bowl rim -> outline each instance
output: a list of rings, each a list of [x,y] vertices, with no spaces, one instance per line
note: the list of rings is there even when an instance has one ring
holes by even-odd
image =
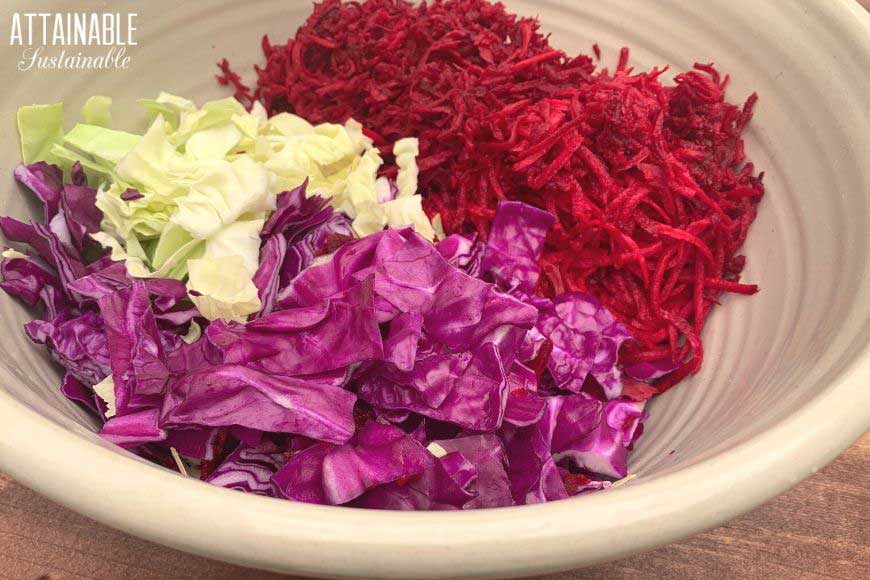
[[[403,577],[412,574],[423,577],[502,576],[552,571],[609,560],[664,544],[712,527],[749,510],[794,485],[832,460],[870,428],[870,346],[865,344],[826,390],[758,435],[672,473],[594,494],[546,504],[455,512],[387,512],[282,502],[211,486],[146,463],[66,429],[0,390],[0,467],[21,482],[58,503],[118,529],[175,548],[238,564],[311,575]],[[870,16],[856,1],[844,0],[815,7],[849,36],[870,38]],[[129,497],[132,482],[138,489],[153,490],[147,495]],[[1,380],[16,380],[5,369],[0,374]]]
[[[269,569],[323,575],[351,576],[376,553],[379,576],[401,577],[410,572],[446,577],[469,572],[500,575],[522,573],[530,549],[539,554],[549,554],[556,571],[580,562],[590,564],[661,545],[721,523],[789,488],[833,459],[870,427],[870,392],[864,387],[870,379],[870,344],[843,373],[837,385],[819,394],[797,411],[758,436],[673,473],[607,491],[546,504],[454,512],[391,512],[283,502],[212,486],[154,466],[65,429],[4,393],[0,393],[0,465],[13,477],[51,499],[106,524],[168,546],[227,561]],[[146,497],[128,497],[131,481],[141,489],[159,490]],[[40,444],[28,448],[17,443],[22,433]],[[501,559],[491,558],[495,538]],[[648,526],[656,530],[655,535],[637,531]],[[306,526],[287,526],[288,522],[305,522]],[[240,523],[248,535],[237,536]]]

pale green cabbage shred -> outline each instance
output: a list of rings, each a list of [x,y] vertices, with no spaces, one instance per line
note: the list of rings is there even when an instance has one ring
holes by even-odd
[[[156,99],[140,100],[153,119],[144,135],[109,129],[111,99],[92,96],[80,111],[82,122],[63,134],[61,105],[22,107],[18,116],[24,161],[47,160],[68,170],[76,160],[81,163],[92,185],[98,187],[97,205],[103,213],[102,231],[92,236],[118,260],[125,260],[130,274],[136,277],[170,277],[186,280],[193,301],[205,318],[243,321],[262,308],[252,278],[259,265],[260,230],[276,206],[276,195],[308,181],[307,195],[323,194],[337,210],[347,214],[357,235],[364,236],[388,227],[410,226],[431,241],[437,232],[424,213],[417,190],[419,145],[416,138],[401,139],[393,145],[399,171],[396,180],[398,194],[391,200],[389,183],[376,177],[383,160],[358,122],[313,125],[287,112],[269,118],[258,102],[249,113],[233,98],[211,101],[200,107],[183,97],[162,93]]]

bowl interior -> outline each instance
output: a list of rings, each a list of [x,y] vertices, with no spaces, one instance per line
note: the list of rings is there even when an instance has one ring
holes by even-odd
[[[762,8],[749,1],[691,3],[657,0],[578,2],[549,0],[542,2],[506,1],[519,14],[538,15],[556,47],[588,54],[596,41],[610,65],[621,46],[631,46],[631,62],[640,69],[670,63],[670,75],[688,69],[694,61],[714,63],[733,77],[728,92],[731,102],[741,102],[755,90],[760,98],[746,135],[748,156],[765,174],[766,194],[744,250],[748,258],[744,280],[760,284],[762,291],[754,297],[724,296],[705,331],[705,365],[701,373],[652,403],[645,432],[632,456],[629,471],[640,476],[629,485],[638,488],[716,457],[761,435],[822,397],[844,387],[843,372],[865,359],[870,330],[870,280],[868,240],[870,229],[870,111],[867,106],[870,34],[859,10],[843,2],[819,3],[811,7],[789,2],[765,3]],[[139,45],[127,49],[133,60],[129,70],[93,71],[17,71],[18,48],[4,47],[0,77],[4,85],[0,131],[4,163],[0,172],[7,193],[0,198],[0,214],[24,218],[37,216],[37,205],[12,180],[12,169],[19,158],[13,113],[21,104],[64,101],[70,121],[89,94],[111,95],[121,127],[134,127],[146,121],[134,101],[164,90],[202,101],[230,94],[214,82],[215,64],[224,55],[251,81],[250,65],[260,61],[259,40],[264,32],[277,42],[289,36],[310,11],[309,1],[261,0],[240,4],[227,0],[181,4],[162,0],[137,4]],[[20,329],[32,314],[5,295],[0,298],[0,324],[6,331],[0,363],[0,407],[8,405],[7,396],[94,445],[102,445],[88,416],[59,393],[59,374],[41,348],[32,345]],[[818,448],[817,467],[868,426],[867,398],[855,393],[863,414],[849,408],[829,410],[842,415],[843,441]],[[45,11],[81,8],[78,2],[46,2]],[[599,499],[589,495],[569,502],[590,506]],[[6,12],[26,11],[26,2],[14,1]]]

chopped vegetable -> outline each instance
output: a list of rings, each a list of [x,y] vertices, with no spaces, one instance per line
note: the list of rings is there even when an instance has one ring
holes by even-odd
[[[316,444],[294,456],[272,477],[283,497],[314,503],[340,505],[355,499],[373,487],[420,475],[432,457],[423,447],[397,427],[371,422],[359,430],[353,442],[347,445],[333,446],[326,443]]]
[[[635,363],[652,362],[673,370],[655,383],[660,393],[700,368],[703,358],[701,331],[721,292],[753,294],[757,286],[738,283],[746,259],[738,253],[764,193],[762,178],[745,159],[741,134],[752,116],[755,94],[741,108],[724,101],[727,82],[711,64],[701,64],[663,84],[663,68],[639,73],[628,66],[628,50],[623,49],[615,70],[596,70],[591,57],[571,56],[551,47],[536,20],[514,17],[500,4],[482,0],[439,0],[429,3],[383,0],[354,3],[326,0],[318,4],[305,24],[284,45],[262,39],[266,64],[257,68],[257,87],[252,93],[223,60],[219,82],[233,85],[242,104],[262,103],[269,115],[295,113],[315,122],[341,122],[349,118],[362,120],[389,162],[393,153],[401,171],[402,138],[409,133],[419,136],[419,185],[427,212],[450,233],[476,233],[485,240],[498,202],[507,199],[519,200],[553,213],[557,221],[546,243],[539,293],[551,297],[567,290],[594,294],[632,333],[624,358]]]
[[[17,115],[17,121],[20,138],[20,144],[22,155],[22,163],[29,164],[40,161],[54,162],[50,149],[63,138],[63,107],[61,103],[51,105],[33,105],[19,108]]]
[[[89,125],[93,125],[107,128],[112,124],[111,117],[111,111],[112,99],[105,96],[96,95],[90,97],[81,108],[80,113],[81,122]]]
[[[192,259],[187,262],[189,275],[188,285],[191,291],[191,299],[203,315],[210,320],[222,320],[246,322],[247,316],[260,310],[261,306],[256,286],[251,278],[252,274],[246,265],[242,256],[234,255],[221,258],[208,258]]]
[[[79,123],[64,133],[62,105],[21,107],[18,118],[23,160],[13,175],[42,205],[42,219],[28,222],[0,216],[0,229],[13,248],[2,248],[0,287],[36,312],[24,331],[64,369],[60,392],[100,420],[103,438],[169,468],[229,489],[301,502],[374,509],[458,510],[542,503],[629,483],[627,453],[643,431],[646,401],[700,367],[703,352],[699,333],[720,292],[753,293],[756,287],[738,282],[744,259],[737,255],[763,192],[760,176],[744,160],[741,133],[751,115],[754,95],[742,110],[724,101],[725,82],[711,65],[700,65],[662,85],[663,70],[635,73],[624,50],[612,73],[552,48],[534,20],[518,18],[486,0],[440,0],[415,5],[401,0],[324,1],[286,46],[263,45],[267,59],[252,94],[224,60],[219,81],[236,86],[236,97],[197,104],[166,92],[140,102],[151,118],[143,133],[112,129],[111,98],[92,96],[81,109]]]
[[[112,375],[111,374],[106,376],[103,380],[93,386],[93,392],[104,402],[106,407],[105,416],[107,419],[116,415],[117,411],[115,399],[115,387]]]
[[[353,432],[352,410],[355,398],[352,393],[342,389],[325,385],[318,381],[268,374],[239,365],[227,364],[192,371],[171,383],[165,397],[159,423],[165,427],[224,427],[236,425],[262,431],[277,433],[292,433],[332,442],[343,442],[349,439]]]
[[[343,125],[314,125],[289,114],[266,119],[263,111],[248,113],[233,98],[209,102],[199,108],[186,99],[164,93],[142,104],[156,115],[143,136],[109,128],[111,99],[93,96],[82,109],[82,122],[63,135],[61,106],[23,108],[19,115],[23,147],[37,155],[79,164],[99,188],[95,206],[102,214],[101,231],[95,231],[92,214],[68,227],[79,244],[86,233],[112,252],[114,260],[125,260],[132,273],[139,277],[190,277],[189,290],[202,315],[209,319],[243,320],[264,308],[253,279],[259,267],[260,233],[266,216],[276,209],[277,195],[307,182],[307,195],[326,194],[325,200],[349,215],[353,234],[365,235],[387,227],[411,226],[431,240],[435,234],[416,193],[416,140],[407,139],[402,158],[400,197],[380,200],[375,183],[382,160],[359,124],[351,120]],[[29,175],[27,171],[46,171],[38,164],[22,167],[19,180],[35,187],[36,194],[54,196],[45,203],[48,212],[55,214],[62,175]],[[34,131],[50,123],[58,125],[50,133]]]
[[[489,244],[479,250],[478,278],[459,268],[465,245],[455,238],[436,246],[410,228],[383,231],[351,240],[348,220],[338,240],[329,241],[335,211],[319,197],[306,197],[304,186],[283,194],[273,214],[227,245],[241,248],[252,235],[265,251],[275,244],[286,249],[261,264],[275,279],[270,312],[211,322],[200,331],[203,305],[178,279],[132,278],[128,261],[115,261],[109,256],[76,262],[81,274],[65,279],[21,252],[7,251],[3,259],[4,288],[34,305],[42,301],[53,319],[28,323],[30,337],[45,345],[66,370],[62,392],[99,414],[105,422],[100,432],[108,440],[133,450],[164,449],[176,463],[200,461],[201,477],[220,486],[300,501],[367,508],[449,510],[504,506],[568,497],[562,474],[588,473],[592,486],[626,475],[625,450],[640,432],[643,404],[620,398],[617,359],[588,351],[573,353],[579,363],[547,372],[546,358],[563,346],[561,334],[579,332],[596,346],[619,337],[618,325],[573,294],[562,298],[582,305],[565,319],[566,330],[552,330],[548,317],[562,312],[562,303],[528,295],[551,215],[511,201],[502,205]],[[58,268],[74,258],[57,250],[51,230],[7,220],[6,229],[43,251]],[[312,260],[292,261],[290,280],[283,286],[280,274],[287,266],[287,248],[326,230],[322,243],[335,252]],[[587,375],[614,381],[607,401],[581,390]],[[552,392],[564,377],[578,392],[567,396]],[[524,229],[532,223],[521,244],[505,244],[511,233]],[[50,217],[58,197],[39,192]],[[191,281],[198,284],[199,262],[190,260]],[[239,269],[247,267],[236,254]]]
[[[230,489],[234,489],[261,495],[273,495],[272,476],[286,461],[288,452],[270,441],[265,441],[257,445],[251,446],[243,443],[238,445],[235,451],[216,469],[206,479],[209,483]]]

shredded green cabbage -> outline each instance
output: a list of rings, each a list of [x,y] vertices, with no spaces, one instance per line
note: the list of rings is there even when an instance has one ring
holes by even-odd
[[[209,102],[200,107],[182,97],[161,92],[157,98],[138,101],[151,113],[152,121],[143,136],[109,128],[111,99],[93,96],[81,109],[81,122],[64,135],[62,129],[62,105],[24,107],[18,113],[25,161],[49,158],[68,167],[80,161],[92,184],[98,185],[97,206],[103,213],[102,231],[93,238],[112,251],[112,258],[125,261],[131,276],[187,278],[192,298],[205,317],[241,321],[261,307],[252,278],[258,267],[261,228],[275,206],[277,195],[308,180],[308,195],[320,194],[331,199],[331,203],[350,217],[356,234],[362,236],[390,227],[411,226],[431,241],[436,234],[416,194],[418,140],[405,138],[396,143],[398,193],[393,200],[389,185],[377,177],[383,160],[358,122],[314,125],[297,116],[284,113],[268,119],[261,105],[248,112],[232,97]]]
[[[96,95],[89,98],[80,110],[80,118],[83,123],[107,128],[111,126],[111,111],[112,99],[109,97]]]
[[[49,105],[39,105],[25,106],[18,109],[17,122],[20,138],[20,144],[23,163],[28,164],[39,161],[56,162],[51,152],[52,147],[63,139],[63,107],[61,103]]]

